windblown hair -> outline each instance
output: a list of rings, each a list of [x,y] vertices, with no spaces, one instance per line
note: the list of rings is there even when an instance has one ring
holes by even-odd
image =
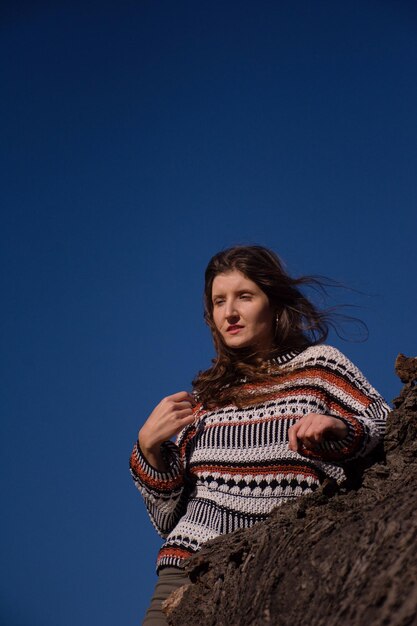
[[[212,333],[216,355],[211,368],[198,374],[193,382],[194,392],[203,405],[210,409],[232,403],[242,406],[242,383],[267,380],[274,376],[285,375],[285,368],[274,365],[274,357],[292,350],[302,350],[308,346],[324,342],[328,335],[330,325],[334,326],[329,310],[319,310],[301,291],[300,286],[309,286],[325,292],[325,280],[312,276],[303,276],[293,279],[285,270],[282,262],[274,252],[264,247],[256,246],[235,246],[220,252],[211,259],[205,271],[204,310],[204,318]],[[277,317],[274,340],[270,353],[262,358],[250,348],[232,349],[225,344],[213,321],[212,285],[216,275],[238,270],[257,285],[267,295],[270,304]]]

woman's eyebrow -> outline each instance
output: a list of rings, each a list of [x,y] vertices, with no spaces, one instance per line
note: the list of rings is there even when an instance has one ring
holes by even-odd
[[[244,288],[246,289],[238,289],[234,292],[238,295],[247,294],[252,294],[255,292],[249,288]]]
[[[249,288],[240,288],[242,289],[237,289],[232,293],[239,295],[246,293],[248,293],[252,294],[253,292],[253,290]],[[215,292],[217,293],[212,293],[212,299],[214,300],[216,298],[225,296],[224,292]]]

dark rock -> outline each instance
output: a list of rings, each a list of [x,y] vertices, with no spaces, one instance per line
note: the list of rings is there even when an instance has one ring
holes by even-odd
[[[384,449],[377,450],[371,459],[365,459],[360,468],[356,466],[346,487],[336,492],[333,484],[326,484],[321,491],[274,510],[266,521],[244,530],[220,537],[208,543],[187,565],[191,583],[172,604],[168,618],[170,626],[385,626],[417,626],[417,471],[417,359],[408,359],[401,354],[397,360],[398,373],[405,385],[390,415]]]

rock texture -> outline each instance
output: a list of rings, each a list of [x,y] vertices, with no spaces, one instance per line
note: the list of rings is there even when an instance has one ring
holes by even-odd
[[[325,484],[321,492],[302,498],[287,506],[275,509],[267,521],[208,542],[200,553],[189,562],[188,571],[192,583],[167,602],[168,620],[171,626],[382,626],[417,626],[417,385],[417,359],[398,356],[396,364],[397,373],[405,384],[390,416],[384,450],[380,450],[360,468],[352,468],[349,486],[336,493],[332,483]]]

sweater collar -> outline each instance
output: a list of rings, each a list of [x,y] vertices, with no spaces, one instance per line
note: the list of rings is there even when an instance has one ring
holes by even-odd
[[[278,354],[272,358],[266,361],[271,365],[280,365],[285,364],[291,361],[292,359],[305,350],[305,347],[299,347],[301,348],[296,348],[290,351],[283,352]]]

